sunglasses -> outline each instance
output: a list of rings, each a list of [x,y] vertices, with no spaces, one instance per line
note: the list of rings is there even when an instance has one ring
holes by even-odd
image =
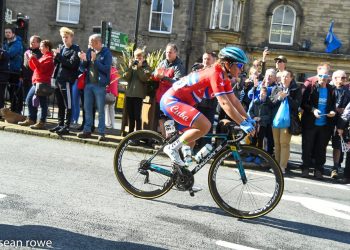
[[[234,64],[241,70],[243,69],[245,64],[243,63],[235,62],[231,62],[230,65],[231,68]]]
[[[283,63],[285,62],[281,60],[277,60],[279,61],[276,61],[276,63]]]
[[[327,78],[330,76],[327,74],[319,74],[318,77],[321,78]]]

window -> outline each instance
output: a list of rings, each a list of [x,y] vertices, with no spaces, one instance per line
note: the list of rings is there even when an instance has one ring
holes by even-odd
[[[151,10],[150,17],[149,31],[153,32],[166,33],[168,34],[171,33],[172,27],[173,15],[174,5],[173,0],[152,0]]]
[[[273,12],[271,25],[269,42],[272,44],[291,45],[293,44],[294,32],[295,27],[296,13],[294,9],[290,6],[286,5],[282,5],[278,7],[273,11]]]
[[[239,31],[240,29],[240,17],[242,9],[242,2],[239,0],[212,0],[212,5],[210,23],[210,29],[217,29],[228,30],[232,29],[235,31]]]
[[[79,23],[80,9],[80,0],[58,0],[57,3],[57,12],[56,21],[61,22],[77,24]]]

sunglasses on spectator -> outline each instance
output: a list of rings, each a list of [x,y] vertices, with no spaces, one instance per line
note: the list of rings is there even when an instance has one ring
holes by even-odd
[[[327,78],[330,76],[327,74],[319,74],[318,77],[321,78]]]
[[[283,63],[285,62],[281,60],[277,60],[279,61],[276,61],[276,63]]]

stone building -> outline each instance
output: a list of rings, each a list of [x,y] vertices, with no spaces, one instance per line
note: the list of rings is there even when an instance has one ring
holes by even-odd
[[[350,10],[350,1],[302,0],[141,0],[138,36],[138,46],[146,46],[149,51],[165,47],[168,42],[174,42],[180,47],[180,55],[188,68],[199,59],[204,51],[217,51],[221,48],[228,45],[238,45],[247,51],[251,59],[259,58],[265,46],[269,47],[270,51],[268,66],[274,67],[273,58],[281,54],[285,55],[288,59],[288,67],[297,73],[300,82],[306,76],[314,74],[317,64],[322,61],[327,61],[331,63],[333,69],[343,69],[350,73],[350,66],[348,62],[350,49],[349,38],[350,19],[347,14]],[[38,34],[51,40],[57,45],[60,41],[58,30],[62,26],[71,27],[76,33],[76,41],[82,49],[86,49],[88,36],[92,33],[92,27],[100,24],[101,20],[111,21],[114,30],[128,34],[130,40],[134,41],[138,0],[47,0],[43,1],[29,0],[7,0],[7,5],[15,14],[20,12],[30,17],[29,34]],[[325,53],[325,46],[324,41],[330,25],[331,20],[335,20],[333,31],[342,42],[342,47],[334,54]]]

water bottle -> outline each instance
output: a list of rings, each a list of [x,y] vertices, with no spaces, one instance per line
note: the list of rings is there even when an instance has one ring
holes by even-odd
[[[168,138],[172,136],[172,135],[176,130],[174,120],[168,120],[164,122],[164,125],[166,134],[166,138]]]
[[[186,166],[190,166],[190,165],[192,162],[192,156],[191,147],[187,145],[183,145],[181,151],[182,149],[182,152],[184,160]]]
[[[213,148],[211,144],[207,144],[196,154],[195,159],[198,164],[202,159],[203,159],[211,152]]]

